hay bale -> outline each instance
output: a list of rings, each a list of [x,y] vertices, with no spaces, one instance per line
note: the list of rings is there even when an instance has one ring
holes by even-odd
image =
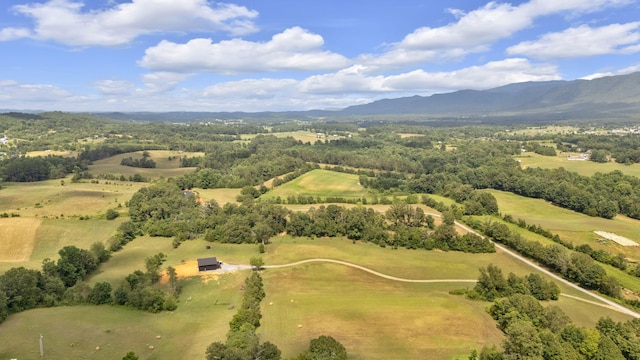
[[[163,338],[162,337],[161,335],[158,335],[154,338],[159,339]]]
[[[96,346],[95,350],[98,351],[100,350],[100,347],[98,346]]]
[[[154,346],[153,345],[149,345],[149,350],[154,350]]]

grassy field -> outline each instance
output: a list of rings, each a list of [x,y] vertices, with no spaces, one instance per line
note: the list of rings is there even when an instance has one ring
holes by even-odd
[[[235,203],[238,195],[240,195],[241,189],[237,188],[220,188],[216,189],[192,189],[197,192],[201,200],[206,202],[207,201],[216,200],[221,206],[225,204],[230,202]]]
[[[22,183],[3,183],[4,188],[0,192],[0,212],[16,213],[23,217],[65,217],[85,215],[96,216],[103,214],[110,208],[114,208],[119,204],[123,204],[130,199],[133,194],[142,187],[148,185],[144,183],[110,181],[108,185],[104,180],[97,184],[86,181],[73,184],[68,176],[62,185],[61,180],[49,180],[40,182]]]
[[[598,163],[591,161],[583,161],[567,160],[567,156],[575,156],[579,153],[560,153],[556,156],[545,156],[529,152],[520,155],[514,156],[514,158],[520,160],[520,165],[524,168],[530,167],[537,168],[535,167],[550,169],[562,167],[569,171],[575,172],[585,176],[591,176],[597,172],[606,173],[617,170],[622,172],[623,174],[640,177],[640,164],[626,165],[617,163],[613,161],[605,163]]]
[[[296,196],[301,195],[305,196],[322,197],[333,196],[331,197],[359,198],[365,196],[367,192],[359,183],[358,175],[342,173],[318,169],[303,175],[268,192],[263,196],[266,198],[274,198],[279,196],[284,199],[288,196]]]
[[[595,247],[602,247],[610,251],[621,252],[634,257],[640,257],[640,249],[636,247],[623,247],[611,241],[601,242],[596,242],[598,235],[592,232],[599,230],[611,232],[628,238],[640,243],[640,237],[637,230],[640,225],[640,221],[619,215],[613,220],[589,216],[566,209],[561,208],[541,199],[528,198],[505,192],[491,190],[490,192],[496,197],[501,214],[510,214],[516,219],[520,218],[525,219],[528,224],[537,224],[548,230],[577,245],[587,243]]]
[[[362,271],[336,264],[312,263],[293,267],[264,270],[266,296],[262,304],[263,324],[258,330],[262,341],[272,341],[280,347],[285,357],[293,357],[308,346],[309,340],[323,334],[333,336],[346,346],[353,359],[406,358],[466,359],[471,349],[501,342],[503,336],[485,310],[488,303],[470,301],[461,296],[450,295],[449,290],[471,287],[471,284],[451,283],[413,284],[384,279]],[[142,359],[202,358],[208,343],[225,339],[229,321],[235,312],[229,305],[238,306],[242,294],[240,287],[248,271],[203,278],[197,277],[181,278],[183,289],[177,311],[153,314],[112,306],[80,306],[33,310],[13,315],[0,325],[0,358],[38,359],[38,333],[44,336],[46,358],[66,358],[117,359],[134,350]],[[0,196],[11,201],[6,210],[21,212],[21,218],[0,219],[0,229],[12,228],[1,235],[0,273],[15,265],[39,269],[43,258],[56,258],[59,249],[69,244],[88,249],[94,241],[107,241],[123,218],[110,221],[99,218],[105,210],[127,200],[138,189],[125,183],[112,185],[84,183],[60,185],[59,180],[32,184],[12,184],[0,192]],[[277,236],[263,255],[266,265],[279,265],[312,258],[327,258],[352,262],[392,276],[411,279],[477,279],[479,268],[492,263],[500,266],[505,274],[512,272],[522,276],[533,270],[505,253],[485,254],[382,248],[376,245],[340,239],[322,238],[313,239]],[[165,266],[182,266],[201,257],[216,256],[225,263],[247,264],[252,256],[259,255],[257,245],[212,244],[199,239],[185,242],[175,250],[168,238],[142,236],[136,239],[98,268],[87,282],[109,281],[115,286],[134,270],[144,269],[144,259],[161,251],[168,256]],[[278,188],[313,196],[363,196],[364,192],[356,176],[321,170],[316,170]],[[556,303],[580,325],[593,326],[600,316],[609,316],[616,320],[628,320],[625,315],[588,303],[563,297]],[[204,200],[215,199],[222,204],[235,199],[238,189],[197,190]],[[500,198],[511,194],[496,193],[502,211],[519,209],[531,210],[532,204],[518,205],[518,200]],[[70,217],[78,211],[95,216],[87,221]],[[563,293],[586,298],[575,290],[561,286]],[[631,219],[616,219],[623,226],[638,227]],[[376,205],[376,210],[384,212],[389,205]],[[629,236],[613,228],[601,229]],[[539,208],[540,217],[550,209]],[[40,203],[36,208],[34,195]]]
[[[313,263],[296,267],[266,270],[263,274],[267,296],[262,305],[263,325],[258,331],[263,341],[272,341],[282,349],[285,357],[294,356],[308,345],[309,340],[323,334],[332,335],[344,344],[354,359],[385,358],[436,358],[440,359],[463,358],[471,349],[501,342],[502,336],[484,310],[488,303],[470,301],[461,296],[448,295],[449,290],[471,286],[467,284],[409,284],[382,279],[361,271],[334,264]],[[37,359],[37,334],[44,334],[48,358],[59,358],[61,353],[76,358],[112,359],[132,350],[147,359],[201,358],[208,343],[224,339],[233,311],[228,310],[228,305],[237,305],[241,295],[239,288],[247,272],[239,272],[204,281],[197,277],[180,280],[184,288],[178,310],[154,315],[117,307],[69,307],[32,310],[12,316],[0,326],[0,339],[18,339],[0,347],[0,358]],[[492,263],[499,264],[505,273],[528,274],[531,269],[503,253],[477,255],[449,252],[381,248],[375,245],[328,238],[309,239],[284,236],[275,238],[263,255],[267,266],[316,257],[329,258],[353,262],[393,276],[416,279],[477,278],[478,268]],[[227,263],[247,263],[249,258],[258,255],[257,245],[210,244],[200,240],[187,241],[177,249],[172,248],[170,238],[140,237],[115,254],[88,282],[109,281],[115,284],[130,272],[144,267],[144,258],[158,252],[167,254],[166,266],[176,266],[200,257],[215,256]],[[600,316],[610,316],[617,320],[627,319],[624,315],[593,305],[564,298],[558,304],[580,324],[592,326]]]
[[[307,131],[293,131],[289,132],[276,132],[263,135],[272,135],[276,137],[281,138],[291,137],[296,140],[301,141],[305,143],[309,142],[313,144],[314,143],[319,140],[323,141],[326,139],[332,140],[333,139],[340,139],[345,137],[343,136],[333,136],[329,133],[327,137],[318,137],[317,132]],[[246,141],[250,140],[254,138],[259,135],[253,134],[244,134],[240,136],[242,140]]]
[[[121,154],[105,159],[95,161],[94,164],[89,166],[89,172],[94,175],[101,174],[113,174],[129,176],[139,174],[145,178],[152,179],[176,177],[195,170],[195,168],[181,168],[179,157],[187,157],[201,156],[205,153],[183,152],[163,150],[149,150],[150,158],[156,162],[156,168],[139,168],[120,165],[122,159],[127,157],[142,158],[142,151],[130,153]],[[172,160],[168,157],[178,157]]]

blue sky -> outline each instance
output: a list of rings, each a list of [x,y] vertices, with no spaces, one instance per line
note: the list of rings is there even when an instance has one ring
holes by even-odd
[[[86,111],[265,111],[335,109],[378,99],[449,92],[461,89],[486,89],[514,82],[586,79],[640,71],[640,3],[628,0],[537,0],[504,2],[417,0],[371,1],[253,0],[229,2],[198,0],[38,0],[3,0],[0,5],[0,109]]]

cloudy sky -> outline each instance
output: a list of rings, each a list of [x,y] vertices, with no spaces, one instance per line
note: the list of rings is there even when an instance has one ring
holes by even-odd
[[[247,0],[231,2],[196,0],[5,0],[0,3],[0,109],[87,111],[249,111],[334,109],[386,98],[449,92],[461,89],[484,89],[515,82],[599,77],[640,71],[640,1],[631,0],[541,0],[494,2],[471,0],[346,0]]]

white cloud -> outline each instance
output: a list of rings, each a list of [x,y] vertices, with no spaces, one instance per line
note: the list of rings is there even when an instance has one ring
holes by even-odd
[[[640,28],[640,21],[624,24],[613,24],[596,28],[585,25],[568,29],[562,32],[546,34],[536,41],[525,41],[507,49],[507,53],[511,55],[519,54],[542,59],[565,58],[589,56],[618,53],[622,52],[631,53],[640,50],[637,44],[640,40],[640,32],[636,31]]]
[[[274,79],[264,78],[262,79],[249,79],[220,83],[205,88],[202,95],[205,97],[223,97],[250,98],[260,99],[275,98],[281,97],[286,94],[293,94],[297,81],[293,79]]]
[[[10,80],[0,81],[0,101],[7,103],[2,107],[10,107],[7,105],[17,102],[27,101],[31,103],[63,101],[72,97],[71,93],[65,90],[55,86],[46,84],[25,84]]]
[[[99,90],[103,95],[126,95],[130,94],[135,89],[135,85],[131,82],[122,80],[101,80],[94,83],[94,84]]]
[[[161,32],[204,31],[208,32],[223,31],[235,34],[244,34],[257,31],[252,20],[258,13],[245,7],[232,4],[220,3],[213,6],[206,0],[181,0],[177,1],[155,0],[134,0],[103,10],[81,11],[85,3],[68,0],[51,0],[45,3],[36,3],[15,6],[14,11],[32,17],[36,23],[32,32],[21,31],[17,35],[43,40],[50,40],[71,46],[117,46],[127,44],[141,35]]]
[[[600,72],[588,75],[581,78],[582,79],[586,80],[590,80],[607,76],[623,75],[632,73],[640,71],[640,64],[636,64],[631,66],[620,69],[616,71],[612,71]]]
[[[145,86],[146,87],[138,92],[145,93],[157,93],[169,91],[174,89],[178,84],[187,79],[193,76],[193,74],[187,73],[158,72],[156,72],[145,74],[141,78]]]
[[[499,40],[508,38],[516,33],[533,25],[535,19],[542,16],[564,13],[585,13],[598,11],[604,8],[629,4],[632,0],[533,0],[516,6],[511,4],[492,1],[482,7],[469,12],[456,9],[447,9],[457,20],[442,27],[422,27],[405,36],[401,41],[389,45],[387,51],[381,54],[364,54],[358,60],[363,64],[368,65],[370,71],[380,71],[428,61],[436,61],[441,62],[459,59],[469,54],[488,51],[493,43]]]
[[[28,29],[22,28],[13,28],[12,27],[8,28],[0,29],[0,41],[9,41],[27,37],[30,36],[30,32]]]
[[[417,92],[425,94],[462,89],[485,89],[518,82],[558,80],[560,77],[555,66],[546,64],[532,64],[526,59],[515,58],[492,62],[480,66],[474,66],[450,72],[427,72],[423,70],[418,70],[393,76],[367,76],[362,67],[355,67],[332,74],[313,76],[301,82],[299,88],[301,92],[312,93],[332,93],[353,92],[366,93],[370,92],[387,93],[413,93]]]
[[[185,44],[179,44],[168,41],[162,41],[156,46],[147,49],[143,58],[139,61],[139,65],[157,71],[205,71],[226,74],[246,72],[258,72],[304,70],[314,70],[318,71],[338,69],[348,64],[349,60],[338,54],[322,50],[324,39],[319,35],[313,34],[299,27],[293,27],[273,36],[269,42],[252,42],[239,39],[234,39],[217,43],[212,43],[211,39],[204,39],[200,38],[191,40]]]

